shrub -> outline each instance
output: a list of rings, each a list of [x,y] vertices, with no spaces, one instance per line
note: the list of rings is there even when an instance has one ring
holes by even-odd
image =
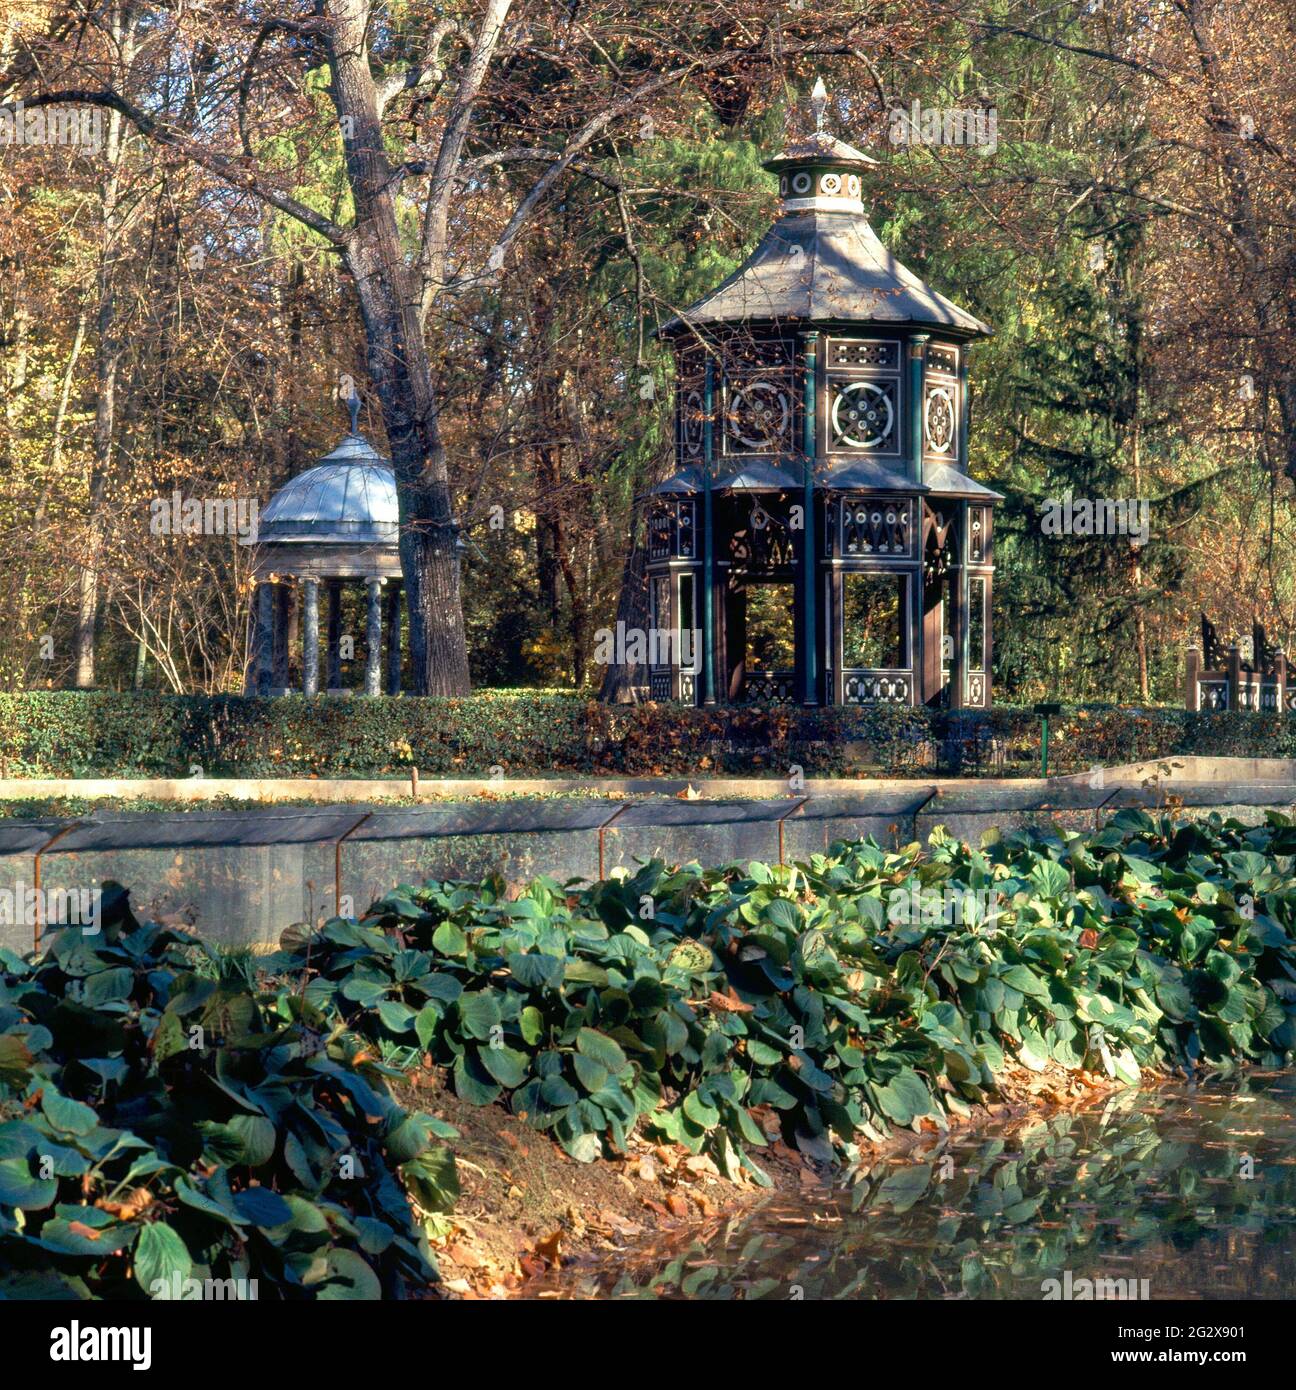
[[[980,849],[937,835],[927,856],[916,845],[888,854],[871,842],[843,843],[799,866],[667,867],[659,861],[576,892],[542,879],[514,902],[495,880],[404,888],[378,902],[363,923],[335,921],[273,962],[292,977],[314,970],[305,999],[344,1018],[398,1064],[427,1054],[451,1071],[458,1095],[475,1105],[502,1102],[584,1161],[623,1147],[635,1119],[695,1152],[707,1150],[731,1177],[742,1167],[761,1177],[751,1152],[767,1142],[761,1119],[772,1120],[788,1142],[821,1159],[929,1118],[939,1124],[992,1095],[1008,1058],[1030,1068],[1087,1068],[1133,1085],[1145,1068],[1228,1071],[1245,1062],[1282,1066],[1296,1047],[1296,824],[1275,813],[1259,830],[1217,817],[1200,824],[1121,811],[1101,833],[993,832]]]
[[[556,691],[482,691],[466,699],[258,698],[67,692],[0,694],[0,764],[8,775],[28,777],[185,777],[197,766],[208,776],[283,777],[308,776],[375,777],[401,775],[416,766],[427,777],[543,773],[694,776],[780,773],[799,765],[807,776],[1031,775],[1039,771],[1040,720],[1031,710],[999,705],[988,711],[948,712],[906,707],[752,708],[606,705]],[[1296,720],[1276,715],[1087,706],[1068,709],[1051,721],[1050,770],[1063,772],[1122,762],[1161,760],[1184,754],[1296,757]]]
[[[182,935],[134,921],[119,890],[105,907],[102,935],[86,936],[73,927],[52,934],[46,954],[28,962],[0,953],[0,1298],[185,1296],[186,1280],[254,1281],[259,1299],[390,1297],[434,1279],[424,1238],[413,1223],[405,1186],[428,1211],[441,1208],[455,1193],[453,1161],[437,1140],[448,1127],[400,1108],[386,1091],[386,1072],[366,1056],[361,1042],[299,995],[264,981],[251,957],[218,957]]]

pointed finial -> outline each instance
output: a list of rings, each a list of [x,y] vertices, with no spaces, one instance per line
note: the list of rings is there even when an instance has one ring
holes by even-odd
[[[826,109],[828,102],[828,94],[822,77],[818,77],[813,87],[810,99],[810,107],[815,119],[817,132],[823,132]]]
[[[339,378],[338,398],[348,409],[350,416],[350,432],[353,436],[358,433],[358,419],[360,408],[362,403],[353,378],[350,374],[342,373]]]

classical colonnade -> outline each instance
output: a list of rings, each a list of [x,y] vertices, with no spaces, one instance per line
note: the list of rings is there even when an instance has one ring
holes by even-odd
[[[322,584],[328,597],[327,626],[324,645],[325,693],[347,693],[342,680],[344,634],[342,630],[342,585],[348,582],[363,582],[366,590],[366,657],[362,693],[372,696],[401,693],[401,582],[389,578],[297,577],[272,575],[257,584],[253,604],[253,651],[250,684],[254,694],[267,695],[289,692],[293,650],[301,643],[301,692],[309,697],[320,693],[320,590]]]

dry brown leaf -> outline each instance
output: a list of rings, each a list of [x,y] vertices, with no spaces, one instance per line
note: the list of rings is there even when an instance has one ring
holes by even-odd
[[[536,1244],[536,1254],[555,1268],[561,1268],[560,1247],[563,1234],[561,1227],[556,1229]]]
[[[153,1195],[146,1187],[138,1187],[128,1190],[121,1202],[102,1199],[96,1202],[96,1206],[123,1220],[133,1220],[149,1208],[153,1202]]]
[[[711,992],[705,1006],[716,1012],[723,1012],[741,1014],[749,1013],[754,1011],[754,1006],[741,1001],[734,992],[731,990],[723,994],[715,991]]]

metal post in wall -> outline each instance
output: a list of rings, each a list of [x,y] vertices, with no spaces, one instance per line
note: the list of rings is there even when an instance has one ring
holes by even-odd
[[[777,819],[778,849],[778,862],[781,867],[785,863],[784,844],[784,822],[789,815],[807,802],[810,797],[802,796]]]
[[[33,862],[33,887],[35,898],[33,952],[38,954],[43,930],[42,887],[42,856],[56,843],[73,830],[80,828],[87,823],[78,821],[63,827],[35,851]]]

